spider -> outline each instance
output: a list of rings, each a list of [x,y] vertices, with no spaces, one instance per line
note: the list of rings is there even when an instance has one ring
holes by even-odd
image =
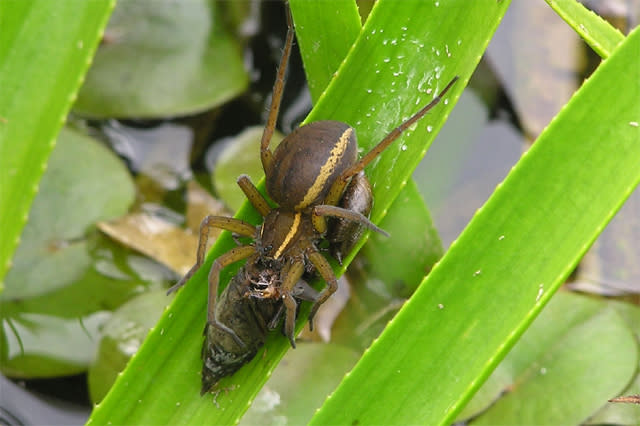
[[[297,305],[294,288],[306,270],[316,270],[328,284],[315,299],[309,315],[310,327],[318,308],[337,290],[337,280],[328,262],[318,249],[316,245],[326,237],[330,242],[339,261],[361,226],[388,235],[367,218],[371,204],[371,191],[363,169],[401,134],[434,107],[459,78],[455,76],[438,96],[382,139],[369,153],[358,159],[355,129],[347,124],[337,121],[316,121],[297,128],[283,140],[273,152],[269,147],[276,123],[284,87],[285,75],[294,37],[294,29],[290,12],[287,7],[287,35],[273,90],[273,95],[267,122],[261,140],[261,160],[265,174],[267,195],[279,206],[274,209],[245,174],[236,181],[252,205],[264,218],[262,225],[256,226],[239,219],[217,216],[208,216],[201,222],[196,263],[189,271],[169,292],[179,289],[201,266],[204,262],[209,231],[212,227],[224,229],[238,235],[252,238],[254,242],[236,247],[218,257],[213,264],[208,275],[209,289],[207,323],[216,329],[228,334],[239,344],[242,340],[233,329],[224,324],[218,315],[217,297],[220,271],[226,266],[247,258],[249,262],[267,265],[272,274],[278,275],[278,286],[272,286],[269,292],[252,292],[252,297],[262,299],[281,298],[285,311],[284,331],[291,344],[295,348],[294,330]],[[337,219],[329,230],[326,217]],[[356,224],[355,229],[347,229],[351,224]]]

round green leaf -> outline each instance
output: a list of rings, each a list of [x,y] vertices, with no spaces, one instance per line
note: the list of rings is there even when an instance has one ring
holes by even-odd
[[[22,313],[9,318],[2,318],[3,328],[0,333],[0,364],[2,373],[10,377],[31,378],[53,377],[66,375],[77,374],[83,371],[94,356],[95,343],[94,338],[100,325],[108,318],[109,314],[105,312],[97,312],[82,319],[78,318],[68,319],[33,313]]]
[[[477,424],[513,423],[526,424],[578,424],[593,414],[610,398],[622,391],[633,376],[638,362],[638,350],[634,335],[628,323],[614,310],[612,304],[569,293],[558,293],[490,377],[485,385],[470,402],[460,417],[464,418],[486,409],[495,399],[500,397],[497,402],[476,419]],[[598,372],[596,379],[586,371]]]
[[[94,403],[98,403],[108,391],[118,375],[124,368],[129,359],[138,349],[147,333],[157,320],[170,300],[166,295],[166,290],[157,290],[142,294],[132,299],[118,309],[104,325],[101,331],[101,337],[95,361],[90,367],[88,376],[90,396]]]
[[[113,264],[113,256],[102,260],[99,253],[92,253],[94,242],[87,239],[88,232],[97,220],[104,220],[123,214],[134,200],[134,190],[129,174],[117,157],[94,140],[66,128],[61,134],[35,200],[11,269],[6,277],[6,290],[0,297],[0,316],[3,326],[0,330],[0,365],[4,374],[23,377],[42,377],[76,373],[86,367],[93,354],[93,335],[97,327],[105,318],[103,310],[112,308],[122,303],[140,282],[113,273],[103,267],[105,263]]]
[[[129,174],[116,156],[94,140],[66,128],[61,133],[56,147],[51,156],[48,168],[41,183],[40,190],[33,203],[28,222],[22,234],[22,240],[16,252],[13,265],[7,276],[5,292],[0,296],[0,300],[22,299],[49,292],[79,278],[90,263],[84,238],[86,232],[96,221],[109,219],[125,213],[134,198],[134,189]]]
[[[247,200],[237,184],[238,177],[242,174],[248,175],[256,184],[264,175],[260,158],[256,154],[260,149],[260,142],[264,127],[258,126],[248,128],[226,142],[215,164],[212,176],[213,184],[218,195],[234,212]],[[283,137],[277,130],[273,135],[272,146],[276,146]]]
[[[195,0],[182,3],[165,0],[125,0],[119,2],[108,25],[105,35],[74,108],[75,112],[94,117],[165,117],[169,115],[185,115],[218,105],[235,96],[246,88],[248,80],[244,67],[240,48],[235,43],[223,23],[218,2]]]

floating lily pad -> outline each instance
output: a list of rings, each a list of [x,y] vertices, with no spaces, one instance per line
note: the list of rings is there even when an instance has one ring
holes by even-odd
[[[94,403],[98,403],[105,395],[115,380],[119,372],[123,370],[130,357],[137,351],[149,330],[156,322],[171,299],[167,297],[165,290],[158,290],[144,293],[121,306],[105,324],[101,331],[101,337],[95,361],[90,367],[88,379],[91,398]]]
[[[2,374],[13,377],[49,377],[63,375],[76,374],[84,370],[93,357],[95,343],[94,339],[100,326],[110,315],[106,312],[98,312],[82,319],[78,318],[69,319],[31,313],[23,313],[11,318],[3,318],[2,340],[6,343],[1,345],[2,351]]]
[[[231,209],[236,210],[242,205],[246,198],[236,183],[238,178],[242,174],[248,175],[255,184],[264,176],[259,154],[260,150],[260,142],[264,128],[260,126],[248,128],[236,136],[226,141],[216,162],[212,178],[215,189],[219,196]],[[276,147],[283,137],[279,132],[275,130],[271,144],[272,150]]]
[[[626,403],[607,403],[599,412],[589,419],[586,424],[602,425],[603,424],[618,424],[623,425],[640,424],[640,410],[637,405]],[[611,302],[616,310],[625,320],[631,329],[635,334],[638,341],[640,341],[640,308],[636,305],[620,302]],[[615,396],[621,396],[640,395],[640,371],[637,371],[635,377],[624,390],[619,391]]]
[[[223,23],[219,2],[202,0],[179,2],[167,0],[124,0],[118,2],[83,87],[80,92],[74,108],[76,112],[93,117],[137,117],[146,118],[188,114],[204,110],[220,104],[239,94],[247,87],[248,77],[243,65],[242,52]]]
[[[6,279],[6,290],[0,297],[0,364],[2,372],[8,375],[22,377],[46,377],[76,373],[84,369],[93,356],[93,336],[97,328],[108,316],[107,310],[117,307],[138,290],[142,283],[123,272],[113,273],[114,254],[96,245],[92,223],[124,214],[134,200],[134,190],[129,174],[117,158],[96,141],[66,128],[61,133],[33,204],[21,241]]]
[[[473,424],[580,424],[607,404],[607,400],[623,391],[634,377],[638,362],[638,349],[633,330],[613,304],[569,293],[558,293],[465,408],[459,419],[467,418],[483,411]],[[597,373],[597,378],[590,374],[578,374],[587,371]]]
[[[80,277],[90,263],[85,235],[96,221],[109,219],[125,213],[134,200],[134,190],[129,174],[119,159],[97,142],[75,131],[65,129],[61,133],[40,186],[40,190],[33,203],[28,222],[24,229],[21,242],[13,260],[13,265],[7,276],[5,292],[0,296],[0,300],[22,299],[50,292]]]

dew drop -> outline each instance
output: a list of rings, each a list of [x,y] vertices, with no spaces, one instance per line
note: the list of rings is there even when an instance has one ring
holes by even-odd
[[[542,282],[539,286],[539,289],[536,298],[536,302],[538,302],[542,296],[544,292],[544,285]]]

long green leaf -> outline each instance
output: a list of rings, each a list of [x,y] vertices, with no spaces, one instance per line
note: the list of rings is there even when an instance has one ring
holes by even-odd
[[[599,56],[605,59],[612,53],[616,46],[624,40],[624,36],[615,28],[602,18],[597,15],[575,0],[545,0],[554,11],[566,21],[589,45]]]
[[[320,98],[310,120],[337,119],[353,125],[359,134],[360,145],[366,151],[396,125],[430,100],[455,74],[462,77],[444,102],[432,111],[416,128],[409,131],[368,169],[373,184],[376,202],[373,218],[377,222],[401,189],[436,133],[483,52],[508,3],[487,0],[470,3],[464,0],[439,2],[381,0],[377,3],[356,43],[327,90]],[[216,401],[220,408],[212,404],[211,395],[200,398],[198,394],[200,368],[199,351],[202,341],[201,332],[204,324],[207,287],[205,279],[212,260],[235,244],[227,234],[217,242],[203,267],[183,289],[127,367],[103,402],[94,410],[90,422],[97,424],[111,423],[236,423],[289,345],[280,335],[274,334],[268,339],[265,350],[235,375],[220,382],[218,388],[230,390],[218,395]],[[246,206],[237,216],[256,222],[259,218]],[[234,270],[223,273],[222,282],[226,282]],[[321,2],[330,10],[334,2]],[[304,321],[304,310],[300,319],[300,326]]]
[[[79,88],[115,2],[111,0],[86,1],[82,0],[70,0],[59,2],[44,0],[18,1],[8,0],[0,4],[0,201],[0,227],[2,234],[0,241],[0,288],[27,217],[29,209],[56,138]]]
[[[375,271],[375,276],[383,281],[388,288],[397,288],[397,283],[402,282],[410,289],[414,290],[442,254],[442,247],[427,208],[414,183],[412,182],[403,188],[399,196],[404,202],[394,203],[389,207],[387,218],[381,219],[380,226],[393,235],[393,241],[386,238],[375,238],[365,249]],[[321,13],[326,7],[321,3],[304,0],[290,0],[290,5],[296,24],[298,42],[305,67],[308,85],[313,99],[318,99],[323,92],[355,41],[361,29],[361,24],[355,1],[340,1],[327,13]],[[376,261],[384,260],[391,261],[395,268],[377,267]],[[390,258],[387,252],[392,246],[395,251]],[[367,239],[363,237],[358,246],[362,247]],[[415,244],[419,244],[424,250],[418,251]]]
[[[308,87],[314,104],[315,104],[328,85],[331,79],[360,33],[361,27],[360,18],[355,1],[345,1],[337,2],[331,9],[321,2],[302,0],[294,0],[290,2],[291,11],[295,20],[296,32],[296,39],[299,45],[304,64]]]
[[[600,232],[640,181],[640,68],[639,64],[640,30],[636,29],[599,68],[548,127],[477,214],[426,280],[313,419],[313,424],[411,424],[448,424],[537,315]]]

